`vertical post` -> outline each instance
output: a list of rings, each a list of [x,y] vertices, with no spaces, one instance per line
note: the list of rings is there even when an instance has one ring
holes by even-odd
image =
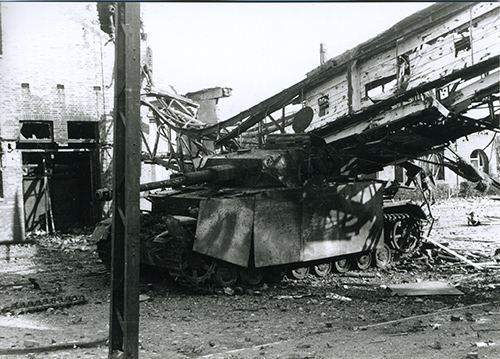
[[[112,245],[109,358],[138,358],[139,306],[139,221],[139,188],[141,139],[140,114],[140,3],[117,2],[115,16],[115,89],[114,124],[113,179],[113,202]]]
[[[324,44],[322,43],[320,43],[320,65],[323,65],[326,61],[326,49]]]

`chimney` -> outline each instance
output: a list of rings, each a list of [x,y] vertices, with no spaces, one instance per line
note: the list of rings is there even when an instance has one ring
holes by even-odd
[[[322,43],[320,43],[320,65],[323,65],[325,63],[326,55],[326,49],[324,44]]]

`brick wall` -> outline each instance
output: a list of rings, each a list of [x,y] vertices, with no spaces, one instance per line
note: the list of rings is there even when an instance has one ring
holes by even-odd
[[[2,20],[2,42],[3,52],[0,58],[0,114],[1,164],[4,196],[0,199],[0,240],[18,240],[23,237],[22,164],[21,152],[16,149],[16,143],[19,138],[19,121],[49,120],[53,122],[54,140],[61,148],[67,146],[67,122],[72,120],[77,121],[100,121],[113,109],[112,86],[107,89],[112,80],[113,44],[104,45],[108,37],[99,30],[95,3],[5,3],[0,3]],[[30,85],[22,87],[22,83]]]

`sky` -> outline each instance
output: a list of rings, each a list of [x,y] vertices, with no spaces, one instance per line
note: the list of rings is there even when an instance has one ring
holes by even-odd
[[[248,108],[303,79],[306,73],[319,65],[319,52],[320,42],[325,44],[329,59],[379,34],[404,18],[432,4],[430,3],[315,3],[141,3],[142,17],[149,44],[153,52],[153,76],[158,87],[166,89],[169,84],[181,94],[215,86],[233,88],[232,96],[219,101],[221,119],[225,119]]]

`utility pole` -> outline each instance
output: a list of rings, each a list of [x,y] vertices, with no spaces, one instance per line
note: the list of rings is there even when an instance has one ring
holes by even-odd
[[[139,235],[140,223],[139,192],[141,140],[140,115],[140,3],[118,2],[115,6],[115,82],[113,176],[112,248],[109,353],[109,358],[138,358],[139,310],[139,266],[140,254]]]

